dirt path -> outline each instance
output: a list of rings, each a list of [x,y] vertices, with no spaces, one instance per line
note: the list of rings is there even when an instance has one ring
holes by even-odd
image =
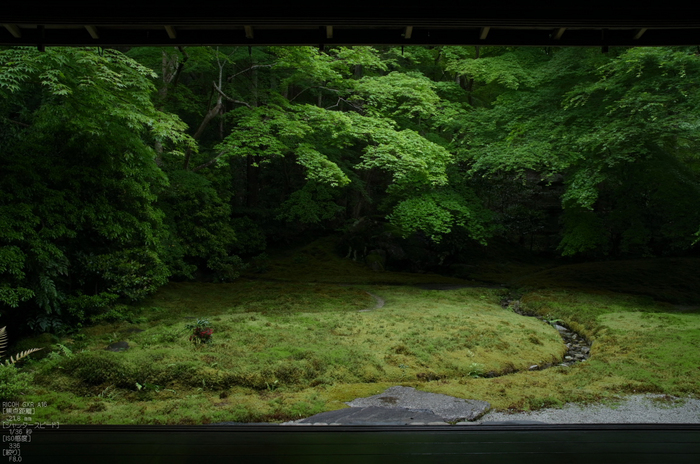
[[[385,303],[385,300],[377,295],[369,292],[365,292],[376,300],[376,303],[374,307],[361,310],[357,311],[360,312],[368,312],[373,311],[379,309],[383,307]]]
[[[453,284],[431,283],[424,284],[418,284],[408,285],[426,290],[455,290],[465,288],[502,288],[501,286],[487,285],[489,284],[479,285],[463,285]],[[374,307],[361,310],[357,312],[367,312],[376,310],[382,308],[386,301],[381,297],[375,294],[366,291],[366,293],[375,299],[376,303]],[[340,284],[338,285],[348,286],[353,284]]]

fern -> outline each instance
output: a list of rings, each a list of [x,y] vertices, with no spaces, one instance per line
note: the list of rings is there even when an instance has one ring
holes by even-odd
[[[4,354],[4,349],[7,345],[7,340],[6,327],[3,327],[0,331],[0,355]]]
[[[5,365],[9,366],[14,364],[20,360],[37,351],[41,350],[43,348],[33,348],[19,353],[13,356],[10,356],[9,360],[5,360]],[[4,350],[7,345],[7,338],[6,327],[2,327],[4,328],[0,328],[0,356],[5,352]]]

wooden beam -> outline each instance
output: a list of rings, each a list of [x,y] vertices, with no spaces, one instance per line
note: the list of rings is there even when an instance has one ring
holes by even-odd
[[[328,39],[332,39],[333,37],[333,26],[326,26],[326,38]]]
[[[649,28],[642,28],[634,35],[633,40],[639,40],[642,36],[647,30]]]
[[[254,37],[253,29],[252,26],[246,25],[248,26],[244,26],[245,33],[246,39],[253,39]]]
[[[170,39],[175,39],[177,38],[177,34],[175,29],[173,26],[165,25],[164,27]]]
[[[95,26],[88,25],[84,25],[85,28],[93,39],[99,39],[99,35]]]
[[[46,36],[42,36],[39,29],[20,27],[21,38],[14,37],[9,33],[0,33],[0,45],[12,46],[23,45],[36,47],[39,42],[49,46],[131,46],[214,45],[222,44],[247,46],[253,43],[260,46],[271,45],[304,45],[317,46],[321,42],[331,42],[335,45],[427,45],[552,46],[580,46],[600,48],[603,44],[611,47],[696,45],[700,36],[700,28],[671,30],[651,28],[653,33],[646,33],[638,40],[633,40],[633,36],[639,28],[631,29],[610,30],[603,40],[600,30],[568,28],[559,41],[552,41],[552,35],[557,31],[556,27],[534,30],[511,30],[499,27],[497,34],[489,34],[486,40],[479,40],[479,30],[475,28],[463,29],[424,28],[414,25],[409,41],[402,34],[406,26],[388,28],[344,29],[332,39],[325,39],[325,26],[305,29],[255,29],[255,40],[247,39],[240,25],[238,34],[232,34],[229,28],[201,31],[176,27],[178,39],[170,39],[163,28],[159,34],[147,29],[110,29],[108,35],[105,28],[98,26],[99,39],[93,39],[86,32],[83,22],[78,28],[52,29],[46,31]],[[0,28],[4,28],[4,23],[0,23]]]
[[[4,27],[11,33],[13,37],[17,38],[21,38],[21,32],[17,25],[11,24],[3,24]]]
[[[562,27],[563,28],[558,28],[556,32],[552,37],[553,40],[560,40],[564,32],[565,32],[566,28]]]
[[[479,39],[481,40],[485,40],[487,37],[489,33],[490,29],[491,28],[487,26],[481,28]]]
[[[407,39],[411,39],[412,34],[413,30],[413,26],[407,26],[405,29],[404,34],[404,38]]]

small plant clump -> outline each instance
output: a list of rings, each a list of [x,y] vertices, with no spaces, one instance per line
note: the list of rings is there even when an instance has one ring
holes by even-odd
[[[6,401],[15,399],[20,394],[29,386],[28,382],[29,378],[28,374],[20,373],[16,368],[16,363],[20,360],[41,349],[42,348],[33,348],[19,353],[2,363],[0,361],[0,401]],[[7,345],[7,337],[6,326],[0,329],[0,356],[4,353],[4,349]]]
[[[10,357],[10,359],[5,361],[5,365],[8,366],[16,364],[20,360],[26,357],[30,354],[40,350],[43,348],[33,348],[28,350],[27,350]],[[0,355],[4,354],[4,349],[7,345],[7,338],[6,327],[2,327],[4,328],[0,328]]]
[[[195,344],[195,346],[199,346],[205,344],[212,344],[212,339],[213,329],[209,326],[210,324],[208,320],[204,319],[197,319],[196,323],[187,324],[186,327],[187,329],[193,331],[189,338],[189,340]]]

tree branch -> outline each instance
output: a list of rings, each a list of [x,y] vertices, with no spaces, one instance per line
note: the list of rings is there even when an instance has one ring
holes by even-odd
[[[215,82],[213,82],[213,85],[215,89],[221,96],[222,97],[231,102],[243,105],[251,109],[251,105],[245,102],[234,99],[228,96],[217,86]]]
[[[178,85],[180,77],[186,63],[189,59],[189,56],[185,50],[185,47],[180,46],[175,48],[183,54],[184,59],[179,62],[177,54],[170,56],[163,49],[162,67],[163,65],[163,86],[158,91],[162,103],[161,110],[166,101],[170,96],[169,88],[171,85],[173,89]]]
[[[288,101],[292,102],[293,101],[302,94],[308,90],[313,89],[322,89],[338,93],[339,91],[340,90],[328,88],[323,86],[312,86],[306,88],[300,92],[295,95],[295,96]]]
[[[254,69],[259,68],[266,67],[268,68],[274,66],[271,64],[269,65],[254,65],[246,69],[228,77],[226,80],[230,82],[233,78],[239,75]]]
[[[33,127],[29,124],[23,123],[24,122],[17,121],[4,117],[2,118],[5,119],[5,120],[18,125],[25,127]]]
[[[222,103],[220,98],[219,98],[216,105],[208,111],[198,129],[193,136],[194,139],[197,140],[200,138],[203,132],[208,125],[212,119],[220,113],[222,107]]]
[[[313,87],[308,87],[298,93],[292,98],[288,101],[291,102],[295,100],[295,99],[305,92],[311,88],[315,88]]]
[[[206,162],[192,169],[193,173],[194,172],[207,167],[215,163],[219,158],[225,154],[225,152],[221,151],[217,156]]]
[[[193,139],[198,140],[210,122],[216,115],[220,113],[222,106],[222,102],[221,97],[219,97],[216,105],[208,111],[199,127],[193,136]],[[191,156],[191,150],[189,147],[186,151],[183,167],[184,171],[188,169]]]
[[[186,48],[181,46],[176,48],[183,54],[184,58],[181,62],[179,62],[176,70],[174,75],[169,83],[172,83],[173,89],[178,85],[180,76],[185,64],[189,60],[189,56],[185,49]]]
[[[360,111],[362,111],[362,107],[354,104],[344,99],[339,97],[337,102],[333,105],[329,106],[325,108],[327,110],[339,106],[341,101],[345,103],[359,112]]]

